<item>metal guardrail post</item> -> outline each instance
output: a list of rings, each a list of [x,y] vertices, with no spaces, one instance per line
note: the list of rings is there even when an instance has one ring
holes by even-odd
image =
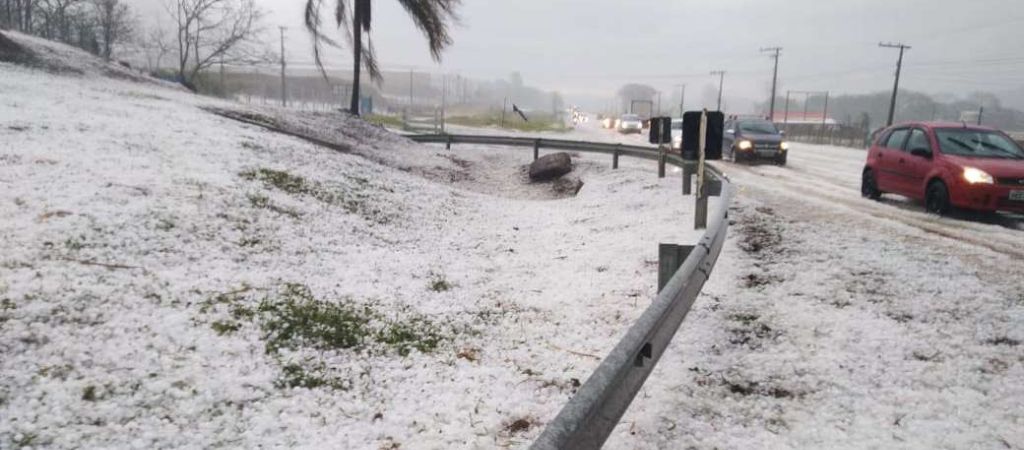
[[[539,157],[540,139],[536,139],[534,140],[533,153],[533,158],[535,162]]]
[[[613,151],[613,156],[612,169],[618,169],[619,163],[619,149],[618,151],[617,149]]]
[[[658,285],[659,294],[666,285],[695,247],[693,246],[670,244],[659,244],[659,262]]]
[[[683,173],[683,195],[690,195],[692,192],[692,179],[695,171],[692,165],[687,164],[682,167]]]
[[[659,145],[658,172],[658,178],[665,178],[666,174],[666,169],[667,155],[663,147]]]
[[[446,150],[451,150],[452,142],[452,137],[451,135],[447,135],[446,138]]]

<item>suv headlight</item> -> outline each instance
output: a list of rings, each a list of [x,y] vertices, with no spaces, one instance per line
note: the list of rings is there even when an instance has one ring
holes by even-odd
[[[788,150],[789,146],[788,142],[782,141],[780,144],[780,149],[784,151]]]
[[[979,169],[971,167],[964,167],[963,176],[966,181],[971,184],[993,184],[994,180],[991,175]]]
[[[741,150],[748,150],[752,148],[753,146],[752,142],[748,140],[744,140],[739,142],[737,146]]]

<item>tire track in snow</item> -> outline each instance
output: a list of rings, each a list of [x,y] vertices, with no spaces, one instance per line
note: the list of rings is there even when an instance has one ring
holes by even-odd
[[[990,230],[983,230],[973,226],[968,226],[969,222],[955,222],[937,217],[926,220],[899,213],[890,206],[861,199],[856,191],[838,185],[826,178],[796,169],[808,179],[797,181],[778,173],[769,173],[761,170],[756,166],[741,166],[733,164],[728,167],[735,173],[768,177],[773,181],[772,185],[751,183],[741,177],[736,179],[742,187],[754,189],[770,189],[777,187],[796,197],[834,206],[839,205],[879,218],[891,220],[935,235],[985,248],[994,252],[1024,260],[1024,251],[1017,249],[1021,237],[994,233]],[[986,233],[982,238],[965,233]],[[835,195],[840,193],[849,194],[845,196]]]

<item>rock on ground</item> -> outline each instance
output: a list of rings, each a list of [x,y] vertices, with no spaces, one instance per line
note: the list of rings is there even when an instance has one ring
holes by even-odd
[[[529,176],[532,181],[546,181],[554,179],[572,171],[572,162],[569,154],[562,152],[542,156],[529,165]]]

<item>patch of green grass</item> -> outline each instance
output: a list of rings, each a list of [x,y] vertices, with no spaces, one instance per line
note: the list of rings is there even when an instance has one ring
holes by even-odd
[[[400,318],[390,319],[377,312],[371,305],[358,303],[349,298],[333,301],[317,298],[306,285],[285,282],[274,294],[265,296],[254,308],[245,303],[245,288],[224,294],[219,294],[204,304],[200,311],[204,313],[213,312],[218,306],[225,307],[230,317],[212,322],[211,327],[220,334],[234,333],[250,322],[260,326],[267,354],[277,354],[283,349],[313,348],[320,351],[382,349],[406,356],[413,350],[430,353],[457,331],[446,332],[442,327],[425,317],[410,313],[403,313]]]
[[[362,348],[372,332],[369,323],[376,316],[369,307],[359,307],[345,303],[333,303],[316,299],[307,286],[291,283],[284,285],[277,297],[264,299],[256,310],[264,317],[262,325],[268,353],[275,353],[281,348],[295,348],[301,346],[308,346],[322,350]]]
[[[428,289],[435,292],[444,292],[452,289],[455,286],[447,280],[443,275],[433,275],[428,285]]]
[[[164,218],[158,220],[156,228],[161,231],[169,231],[175,228],[175,223],[171,220]]]
[[[313,195],[317,193],[316,185],[308,181],[303,177],[291,174],[287,172],[264,168],[260,168],[255,170],[245,171],[239,174],[242,178],[251,181],[258,180],[269,186],[279,189],[290,194],[299,195]]]
[[[310,181],[303,177],[291,174],[287,172],[264,168],[257,169],[241,172],[240,176],[246,180],[263,182],[265,186],[278,189],[287,193],[294,195],[308,196],[329,204],[341,206],[349,213],[357,214],[366,219],[382,224],[390,222],[390,217],[373,205],[378,202],[364,192],[369,186],[369,179],[350,176],[344,177],[357,184],[358,188],[349,190],[332,190],[320,183]],[[252,205],[258,207],[266,207],[270,205],[268,198],[258,196],[249,199]],[[390,188],[383,188],[379,189],[391,192]]]
[[[232,321],[222,320],[211,322],[211,328],[219,335],[224,335],[233,333],[237,331],[241,328],[241,324]]]
[[[276,213],[294,218],[298,218],[302,215],[295,210],[277,205],[272,202],[269,197],[258,194],[248,194],[247,197],[250,203],[254,208],[265,209],[272,211]]]
[[[11,442],[14,446],[14,448],[24,448],[28,447],[30,448],[37,444],[38,435],[34,433],[17,433],[13,438]]]
[[[8,311],[13,311],[16,307],[14,302],[8,298],[3,298],[0,302],[0,329],[2,329],[2,326],[11,319],[12,315]]]
[[[250,247],[248,248],[259,246],[262,242],[261,238],[256,237],[243,237],[237,244],[241,247]]]
[[[379,331],[376,337],[379,342],[387,345],[392,348],[401,356],[407,356],[412,349],[425,353],[432,353],[445,338],[435,324],[422,318],[412,318],[402,322],[394,322],[389,324],[383,329]]]
[[[280,389],[287,388],[299,388],[314,389],[322,387],[328,387],[337,390],[348,390],[350,386],[345,380],[338,378],[328,376],[326,368],[321,364],[309,369],[299,364],[291,364],[283,365],[281,375],[275,382],[275,386]]]
[[[404,125],[400,117],[379,115],[373,114],[364,117],[364,120],[369,123],[376,125],[381,126],[399,129]]]
[[[64,245],[68,250],[72,251],[76,251],[80,250],[85,247],[84,237],[76,238],[72,237],[65,240]]]
[[[759,319],[759,315],[751,313],[737,313],[728,315],[728,319],[734,321],[741,323],[745,325],[749,325],[753,323]]]
[[[82,396],[82,400],[90,402],[94,402],[97,400],[96,387],[93,385],[89,385],[84,388]]]

